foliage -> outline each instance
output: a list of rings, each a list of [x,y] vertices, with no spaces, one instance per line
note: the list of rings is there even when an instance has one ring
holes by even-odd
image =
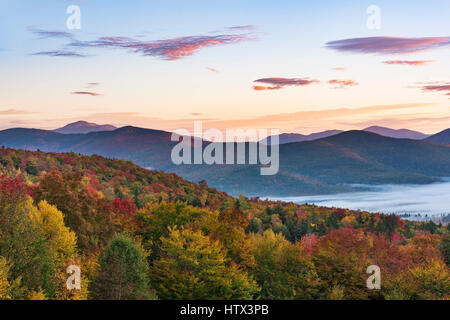
[[[213,241],[199,231],[193,231],[189,229],[170,229],[169,235],[161,239],[161,245],[162,253],[161,258],[155,261],[151,269],[151,278],[160,298],[167,299],[250,299],[258,293],[258,286],[251,278],[236,265],[229,262],[222,247],[218,241]]]
[[[271,300],[272,299],[311,299],[318,298],[321,289],[321,282],[315,270],[310,257],[303,254],[302,248],[298,245],[288,242],[281,234],[275,235],[272,230],[266,230],[263,235],[253,235],[250,240],[252,253],[255,255],[256,265],[253,269],[252,273],[257,281],[261,286],[261,299]]]
[[[145,254],[141,248],[128,237],[123,235],[117,235],[108,245],[105,251],[100,255],[99,262],[100,265],[98,275],[94,280],[92,284],[92,294],[94,299],[109,300],[123,300],[148,299],[153,297],[149,287],[148,274],[148,267],[145,261]]]
[[[55,266],[61,267],[71,258],[76,254],[76,234],[64,225],[64,220],[63,213],[53,206],[48,204],[48,202],[44,200],[39,203],[37,207],[31,207],[31,218],[35,226],[40,232],[46,244]]]
[[[394,280],[389,283],[386,296],[387,299],[402,300],[429,300],[444,299],[448,300],[450,297],[450,273],[447,267],[440,263],[433,261],[433,262],[416,266],[404,273],[399,274]]]
[[[204,181],[197,184],[186,181],[175,175],[141,168],[130,162],[76,154],[34,152],[0,148],[0,299],[156,299],[156,294],[163,299],[449,299],[449,225],[404,220],[397,216],[264,200],[241,196],[235,198],[209,187]],[[382,290],[366,289],[367,269],[370,265],[379,265],[382,275]],[[81,290],[68,290],[66,268],[72,264],[81,268]]]

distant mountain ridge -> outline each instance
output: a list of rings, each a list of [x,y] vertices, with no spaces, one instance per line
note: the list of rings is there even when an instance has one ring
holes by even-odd
[[[443,131],[431,136],[424,140],[430,142],[446,144],[450,144],[450,129],[447,129]]]
[[[66,126],[53,130],[55,132],[65,134],[84,134],[92,132],[107,131],[112,131],[118,129],[115,126],[107,124],[103,125],[99,125],[95,123],[90,123],[86,121],[76,121],[78,122],[71,123],[66,125]]]
[[[395,139],[364,131],[349,131],[317,140],[282,144],[279,149],[280,169],[278,174],[273,176],[260,176],[260,165],[174,165],[171,160],[171,151],[178,142],[171,141],[171,132],[127,126],[111,131],[93,132],[86,134],[62,134],[51,131],[19,128],[0,131],[0,145],[18,149],[22,149],[61,152],[74,152],[89,155],[96,154],[110,158],[120,158],[132,161],[141,166],[176,173],[191,181],[206,180],[209,185],[234,195],[244,194],[259,196],[278,196],[324,194],[351,191],[355,189],[350,184],[421,184],[439,181],[438,177],[450,176],[450,146],[430,142],[423,140]]]
[[[377,126],[372,126],[361,130],[364,131],[374,133],[382,136],[394,138],[399,139],[403,139],[422,140],[427,138],[431,136],[420,132],[407,129],[393,129],[385,127]],[[307,135],[296,133],[285,133],[278,135],[279,143],[280,145],[290,143],[309,141],[330,137],[345,132],[342,130],[328,130],[326,131],[314,133]],[[268,145],[272,145],[272,137],[268,137],[260,141],[263,143]]]
[[[363,130],[363,131],[375,133],[383,136],[388,137],[400,139],[405,139],[422,140],[430,136],[420,132],[407,129],[394,129],[378,126],[372,126]]]
[[[328,131],[319,132],[306,135],[295,133],[285,133],[278,135],[279,143],[280,145],[283,144],[299,142],[307,141],[311,141],[332,136],[343,132],[345,131],[339,130],[326,130]],[[261,143],[263,143],[267,145],[271,145],[272,143],[272,137],[268,137],[266,138],[261,140]]]

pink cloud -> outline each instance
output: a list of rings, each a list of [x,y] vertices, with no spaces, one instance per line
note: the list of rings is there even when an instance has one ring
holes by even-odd
[[[72,94],[78,95],[82,95],[97,96],[101,96],[101,94],[93,92],[85,91],[75,91],[77,92],[72,92]]]
[[[420,85],[420,88],[425,92],[444,92],[446,96],[447,95],[450,95],[450,82],[440,82],[436,81],[438,82],[418,83],[416,83]]]
[[[206,68],[206,69],[212,72],[214,72],[218,73],[219,71],[217,69],[209,67]]]
[[[421,88],[425,91],[450,91],[450,83],[442,83],[444,84],[436,85],[426,85]]]
[[[417,38],[391,37],[369,37],[365,38],[356,38],[333,41],[326,43],[327,48],[343,52],[364,53],[387,54],[402,54],[413,53],[441,47],[450,46],[450,37],[439,37]]]
[[[149,41],[142,41],[127,37],[102,37],[93,41],[73,41],[70,45],[74,47],[87,48],[116,48],[128,49],[132,52],[141,54],[145,56],[152,56],[161,58],[167,60],[177,60],[192,55],[203,48],[221,45],[234,44],[245,41],[254,40],[255,36],[251,34],[223,34],[221,35],[188,36],[165,40]]]

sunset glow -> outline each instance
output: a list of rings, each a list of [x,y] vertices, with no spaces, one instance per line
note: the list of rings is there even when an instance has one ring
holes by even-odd
[[[214,3],[173,1],[169,3],[153,1],[138,1],[139,5],[129,7],[104,1],[85,1],[78,3],[82,11],[81,30],[69,30],[66,25],[66,3],[54,0],[38,4],[30,1],[7,1],[8,15],[2,17],[1,24],[8,27],[0,35],[0,67],[2,71],[0,99],[1,129],[16,127],[33,127],[51,129],[79,119],[119,126],[129,125],[168,130],[192,126],[193,120],[203,120],[206,126],[279,128],[283,132],[309,133],[329,129],[360,129],[372,125],[383,125],[398,129],[404,127],[432,134],[448,127],[450,112],[448,80],[450,39],[446,34],[450,26],[450,4],[446,1],[434,1],[434,5],[412,4],[408,1],[377,1],[383,12],[380,30],[366,27],[368,2],[342,6],[337,1],[328,1],[326,5],[285,0],[279,2],[261,1],[257,8],[244,1]]]

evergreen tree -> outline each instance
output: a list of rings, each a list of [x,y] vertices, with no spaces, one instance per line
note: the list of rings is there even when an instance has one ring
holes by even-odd
[[[128,237],[124,235],[119,235],[110,242],[104,252],[100,255],[99,264],[100,265],[98,275],[92,284],[92,294],[94,299],[105,300],[124,300],[147,299],[154,298],[150,290],[148,276],[148,267],[143,250]]]

